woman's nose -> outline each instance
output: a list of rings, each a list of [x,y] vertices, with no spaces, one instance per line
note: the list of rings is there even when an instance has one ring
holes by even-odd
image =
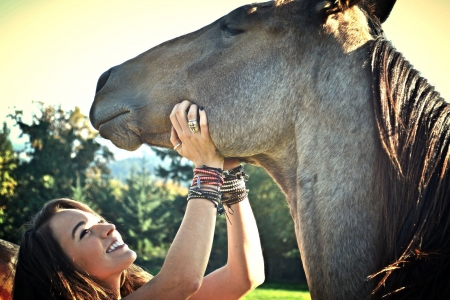
[[[102,230],[102,237],[105,238],[111,235],[116,229],[115,225],[111,223],[108,223],[104,224],[98,224],[103,227]]]

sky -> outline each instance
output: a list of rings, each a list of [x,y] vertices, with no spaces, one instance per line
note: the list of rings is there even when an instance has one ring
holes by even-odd
[[[249,0],[158,0],[0,0],[0,121],[6,120],[6,114],[18,109],[29,111],[37,106],[32,103],[38,101],[48,105],[61,105],[66,111],[78,106],[84,114],[88,115],[98,77],[106,70],[127,60],[165,41],[198,29],[212,22],[239,6],[253,2]],[[450,46],[450,0],[411,1],[399,0],[390,17],[383,26],[387,37],[440,93],[445,98],[450,100],[450,61],[448,57]],[[108,142],[104,142],[114,150],[117,159],[148,153],[146,147],[141,147],[139,151],[132,153],[117,149]]]

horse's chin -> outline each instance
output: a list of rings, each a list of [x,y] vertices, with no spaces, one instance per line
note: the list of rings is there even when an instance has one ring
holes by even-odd
[[[137,150],[143,143],[140,137],[139,130],[131,123],[127,120],[126,115],[122,115],[104,123],[99,126],[99,132],[102,137],[111,141],[117,147],[125,150],[132,151]]]
[[[154,133],[142,132],[140,137],[143,144],[144,143],[148,145],[148,146],[152,146],[171,149],[173,148],[173,146],[170,141],[170,133]]]

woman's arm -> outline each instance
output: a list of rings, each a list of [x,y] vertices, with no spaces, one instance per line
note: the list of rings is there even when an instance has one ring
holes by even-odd
[[[137,299],[187,299],[199,289],[205,272],[211,249],[217,211],[212,202],[204,199],[189,200],[183,221],[177,234],[171,246],[163,266],[158,274],[146,284],[136,291],[124,299],[134,300]]]
[[[199,291],[190,298],[195,300],[202,299],[228,300],[235,299],[239,299],[250,292],[264,281],[264,264],[258,231],[254,216],[248,198],[243,201],[232,205],[233,214],[228,214],[230,222],[227,220],[228,244],[228,260],[226,265],[205,277]],[[224,167],[231,169],[238,165],[238,162],[233,162],[235,163]]]
[[[179,230],[170,248],[161,270],[152,280],[124,299],[134,300],[147,299],[187,299],[199,289],[201,285],[211,250],[217,210],[213,202],[207,199],[193,199],[188,202],[186,212]],[[184,101],[175,106],[170,117],[173,126],[171,141],[174,146],[182,142],[177,148],[178,153],[192,161],[196,167],[206,166],[216,168],[223,168],[223,159],[217,152],[215,147],[210,138],[207,125],[206,113],[201,109],[199,113],[200,131],[195,133],[190,131],[188,125],[188,120],[197,119],[197,106],[192,104],[188,101]]]

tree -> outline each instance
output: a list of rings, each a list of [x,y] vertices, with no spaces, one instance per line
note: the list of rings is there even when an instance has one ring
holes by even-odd
[[[14,178],[13,173],[16,168],[17,168],[18,162],[17,158],[15,157],[12,144],[9,138],[10,131],[5,123],[3,123],[3,129],[0,133],[0,226],[5,228],[5,210],[11,199],[14,194],[15,190],[17,186],[17,182]]]
[[[170,165],[167,169],[159,165],[155,170],[156,175],[161,178],[170,179],[178,183],[185,183],[192,179],[192,175],[193,165],[190,161],[180,156],[176,151],[169,149],[161,149],[153,148],[153,150],[157,156],[158,156],[163,160],[167,158],[170,160]]]
[[[294,225],[285,196],[279,187],[263,168],[247,165],[245,167],[246,171],[249,175],[249,180],[246,187],[250,190],[249,196],[258,226],[265,260],[266,276],[267,280],[284,280],[300,282],[305,279],[295,235]]]
[[[116,225],[122,233],[127,244],[129,244],[131,249],[137,252],[139,262],[148,265],[158,265],[164,257],[174,237],[183,217],[183,213],[179,206],[185,204],[185,197],[179,197],[180,189],[175,185],[169,187],[167,183],[158,182],[151,176],[146,168],[145,158],[143,158],[140,170],[133,169],[130,173],[126,181],[126,185],[121,193],[120,199],[116,204],[116,208],[112,210],[120,213],[120,215],[112,216],[116,221]]]
[[[0,197],[8,197],[12,196],[17,185],[17,183],[12,176],[12,173],[15,168],[17,168],[17,160],[15,156],[11,141],[10,142],[9,137],[10,131],[5,123],[3,123],[3,129],[0,133],[0,189]]]
[[[9,230],[0,229],[0,237],[12,241],[17,241],[16,230],[29,220],[31,216],[39,210],[45,202],[55,198],[69,197],[73,196],[73,187],[77,185],[77,179],[80,186],[84,186],[88,178],[89,172],[99,172],[104,176],[108,176],[109,172],[107,164],[113,157],[112,153],[105,147],[101,146],[95,139],[97,133],[91,130],[87,117],[82,114],[78,107],[73,111],[65,112],[60,108],[39,106],[39,115],[34,114],[32,124],[27,124],[22,121],[22,111],[9,116],[16,122],[22,132],[21,136],[29,137],[25,148],[21,151],[21,155],[26,157],[12,172],[17,184],[14,195],[5,208],[6,222]]]

